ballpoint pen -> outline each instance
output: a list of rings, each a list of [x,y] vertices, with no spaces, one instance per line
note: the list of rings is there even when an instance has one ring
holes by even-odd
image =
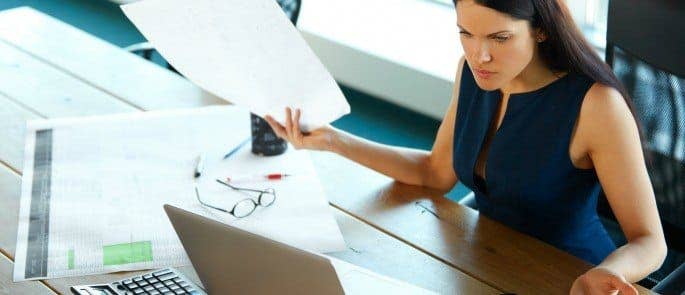
[[[194,178],[199,178],[201,175],[204,169],[204,155],[200,154],[202,155],[199,155],[197,161],[194,174]]]
[[[252,137],[249,137],[234,148],[226,154],[223,158],[224,159],[228,158],[239,150],[246,144],[251,141]]]
[[[293,175],[281,173],[270,173],[272,174],[258,175],[254,175],[243,177],[227,177],[226,180],[228,182],[237,182],[254,181],[275,180],[280,180],[284,178],[292,176]]]

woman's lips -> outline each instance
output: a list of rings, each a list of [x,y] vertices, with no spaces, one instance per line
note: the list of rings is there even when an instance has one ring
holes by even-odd
[[[475,72],[478,77],[482,79],[489,79],[493,74],[494,76],[495,72],[485,71],[487,70],[476,69]]]

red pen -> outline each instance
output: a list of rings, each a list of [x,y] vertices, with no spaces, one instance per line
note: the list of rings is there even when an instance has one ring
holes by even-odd
[[[258,175],[247,177],[233,177],[235,178],[228,177],[226,178],[227,182],[235,182],[254,181],[275,180],[280,180],[287,177],[292,176],[292,175],[281,173],[272,173],[270,174],[262,175]]]

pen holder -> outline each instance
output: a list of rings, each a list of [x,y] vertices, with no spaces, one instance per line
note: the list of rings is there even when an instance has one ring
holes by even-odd
[[[287,148],[287,142],[277,136],[273,130],[265,120],[251,112],[252,149],[252,153],[256,155],[269,156],[279,155],[285,152]]]

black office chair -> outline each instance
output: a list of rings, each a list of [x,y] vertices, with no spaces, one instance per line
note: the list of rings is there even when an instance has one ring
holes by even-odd
[[[606,60],[631,95],[635,106],[636,114],[641,124],[648,169],[656,196],[656,200],[669,250],[668,256],[663,266],[640,284],[662,294],[685,294],[685,220],[685,56],[685,2],[681,0],[612,0],[609,5]],[[598,207],[600,214],[615,222],[615,218],[605,198],[601,197]]]
[[[275,0],[283,10],[286,15],[291,21],[295,26],[296,24],[300,13],[302,0]],[[127,51],[141,56],[147,60],[153,61],[156,51],[154,47],[148,42],[143,42],[135,44],[123,48]],[[167,62],[163,60],[163,64],[165,64],[166,68],[176,73],[179,73]]]

